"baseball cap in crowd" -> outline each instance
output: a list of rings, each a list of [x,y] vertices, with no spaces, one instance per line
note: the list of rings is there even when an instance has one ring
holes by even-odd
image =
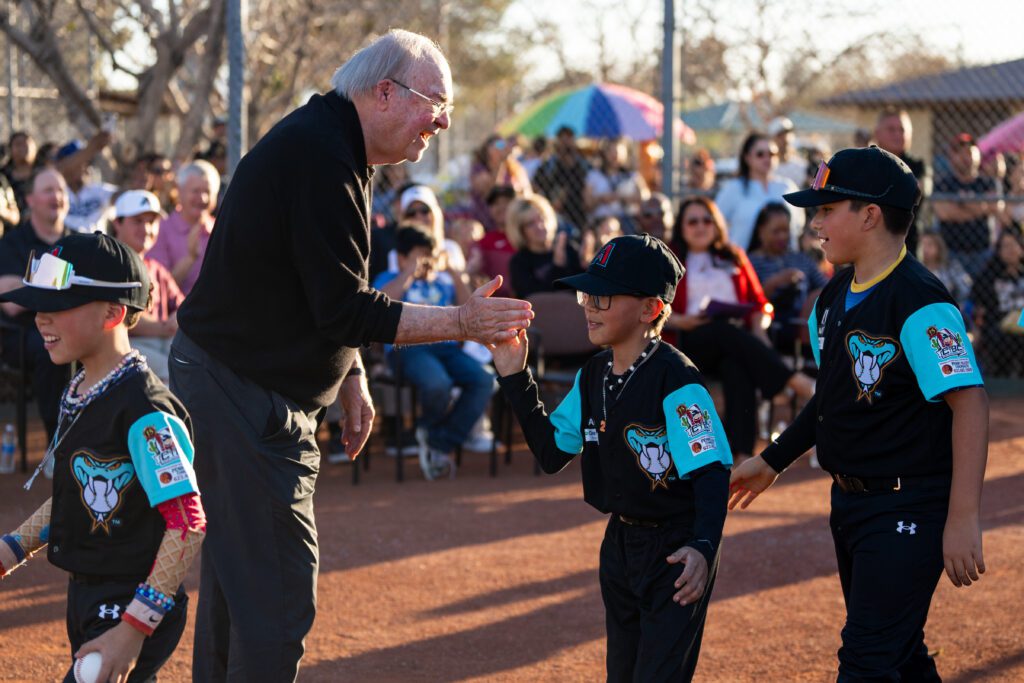
[[[85,148],[85,144],[81,140],[75,139],[69,142],[58,149],[55,156],[55,160],[59,161],[72,155],[80,151]]]
[[[678,259],[662,241],[647,234],[616,237],[605,244],[598,252],[584,273],[560,279],[554,282],[557,287],[573,289],[587,294],[608,296],[622,294],[657,297],[668,303],[673,300],[677,286],[685,271]]]
[[[157,197],[153,193],[143,190],[129,190],[120,195],[115,203],[115,213],[114,218],[118,219],[135,216],[145,213],[155,213],[162,217],[166,217]]]
[[[409,206],[415,202],[420,202],[430,207],[436,216],[441,216],[442,212],[435,194],[430,188],[424,185],[413,185],[405,190],[400,197],[400,211],[403,215]]]
[[[959,132],[953,139],[953,143],[959,145],[966,145],[975,146],[976,144],[975,138],[970,133],[964,132]]]
[[[149,298],[150,282],[147,270],[140,256],[126,245],[115,239],[101,233],[77,233],[64,237],[45,253],[30,255],[22,287],[0,295],[0,300],[15,303],[31,311],[54,312],[67,310],[96,301],[119,303],[140,310],[146,310]]]
[[[858,200],[912,211],[919,202],[921,194],[919,186],[909,167],[900,158],[873,145],[865,148],[850,148],[839,151],[827,162],[821,163],[811,188],[782,195],[786,201],[797,207],[808,207],[846,200]]]
[[[794,124],[788,117],[780,116],[771,121],[768,127],[768,134],[773,137],[784,131],[794,131]]]

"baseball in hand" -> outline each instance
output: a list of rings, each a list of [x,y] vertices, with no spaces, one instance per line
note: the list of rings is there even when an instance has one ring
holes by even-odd
[[[73,669],[76,683],[97,683],[102,663],[102,655],[98,652],[92,652],[76,660]]]

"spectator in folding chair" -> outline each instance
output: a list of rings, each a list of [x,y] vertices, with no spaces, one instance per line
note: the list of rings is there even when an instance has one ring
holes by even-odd
[[[552,206],[544,197],[534,195],[515,200],[509,207],[506,232],[510,241],[517,251],[509,263],[511,286],[518,297],[526,298],[537,292],[555,291],[555,280],[582,272],[586,268],[594,253],[593,237],[584,245],[576,245],[566,231],[557,230],[557,220]]]
[[[474,425],[485,411],[495,387],[493,375],[480,362],[464,352],[456,341],[397,348],[387,346],[388,361],[401,376],[416,388],[420,398],[421,414],[416,430],[421,470],[428,481],[455,472],[451,453],[467,439]],[[463,273],[453,271],[450,265],[446,271],[437,272],[438,246],[434,236],[418,225],[399,228],[396,237],[399,270],[379,275],[373,286],[393,299],[409,303],[439,306],[462,305],[471,295]],[[461,390],[453,405],[451,396],[455,386]]]
[[[981,333],[987,374],[994,376],[1007,376],[1024,370],[1024,335],[1017,324],[1024,310],[1024,238],[1019,230],[1012,228],[1002,230],[996,243],[994,254],[976,278],[971,297],[975,305],[975,318]]]
[[[778,350],[791,353],[796,336],[805,325],[804,309],[829,280],[808,255],[797,251],[791,245],[791,214],[785,204],[770,202],[763,207],[755,222],[755,229],[751,244],[750,261],[762,285],[764,293],[774,307],[774,315],[772,340]]]
[[[787,367],[764,333],[769,308],[757,277],[744,252],[728,241],[723,218],[713,201],[705,197],[691,197],[682,203],[674,232],[676,238],[670,246],[685,266],[685,273],[679,284],[666,327],[676,331],[675,345],[705,373],[715,373],[722,379],[725,402],[724,424],[737,465],[752,455],[756,436],[756,391],[768,400],[788,388],[803,400],[809,400],[814,391],[813,380]]]

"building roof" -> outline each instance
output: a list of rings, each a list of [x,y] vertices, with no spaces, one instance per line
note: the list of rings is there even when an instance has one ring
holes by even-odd
[[[944,103],[995,101],[1024,102],[1024,58],[1002,63],[961,68],[937,74],[909,79],[877,88],[855,90],[821,100],[821,104],[828,106],[849,106],[868,107],[891,106],[917,106]]]
[[[741,103],[728,101],[709,106],[682,112],[681,117],[688,127],[696,131],[721,131],[741,133],[751,129],[765,129],[769,122],[765,120],[752,103]],[[808,132],[825,133],[851,133],[857,128],[853,124],[829,117],[799,110],[795,110],[784,114],[794,123],[794,130],[798,133]]]

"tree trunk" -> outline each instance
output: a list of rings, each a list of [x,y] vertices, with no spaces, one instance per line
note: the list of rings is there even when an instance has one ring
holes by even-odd
[[[201,64],[201,70],[191,97],[188,111],[182,123],[179,138],[173,154],[173,159],[184,159],[189,155],[201,135],[203,122],[207,114],[217,72],[221,64],[225,34],[226,5],[223,0],[211,0],[210,26],[207,36],[204,55]]]

